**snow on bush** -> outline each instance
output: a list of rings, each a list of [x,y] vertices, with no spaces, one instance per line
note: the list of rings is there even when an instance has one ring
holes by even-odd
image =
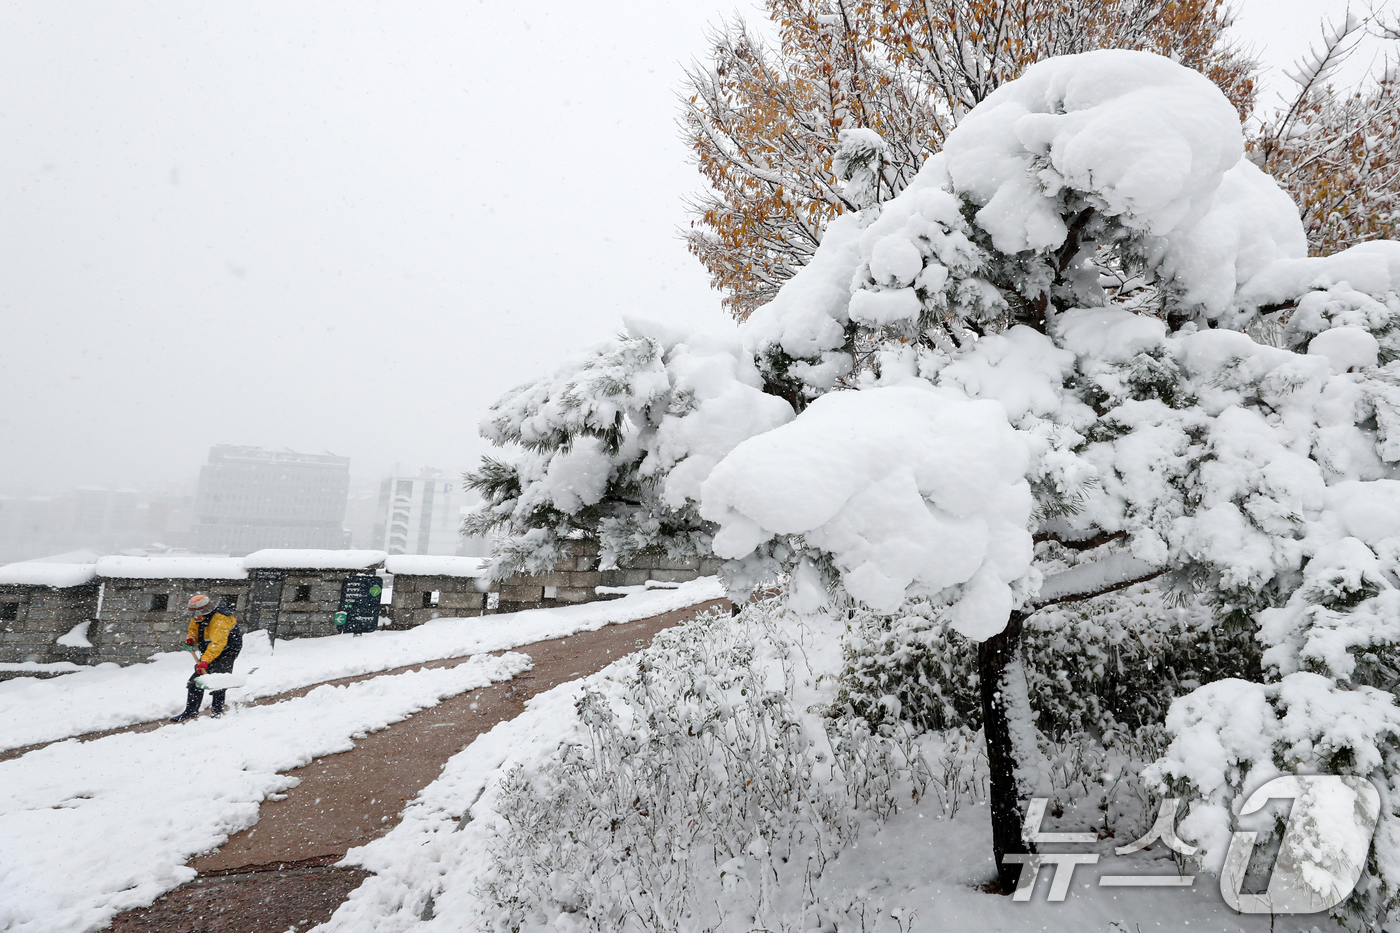
[[[979,759],[972,744],[944,745],[931,737],[920,743],[906,730],[881,736],[843,721],[825,721],[815,700],[831,692],[820,676],[824,654],[811,655],[785,630],[791,623],[780,600],[750,606],[740,619],[716,613],[662,634],[636,658],[635,674],[586,691],[578,701],[576,737],[538,768],[512,767],[492,794],[490,809],[499,815],[480,901],[482,926],[498,930],[746,929],[788,927],[804,917],[824,917],[842,927],[861,900],[822,883],[828,864],[859,839],[863,824],[888,818],[904,803],[934,793],[948,814],[979,796]]]

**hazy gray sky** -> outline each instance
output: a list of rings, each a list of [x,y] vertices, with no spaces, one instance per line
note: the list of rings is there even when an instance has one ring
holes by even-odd
[[[212,443],[238,443],[349,455],[356,475],[373,476],[395,464],[467,468],[484,449],[475,425],[504,389],[548,369],[579,345],[616,333],[624,312],[694,322],[724,320],[705,276],[677,238],[685,194],[699,187],[674,123],[682,64],[705,51],[704,28],[736,7],[731,3],[618,0],[596,4],[441,2],[335,3],[53,2],[12,0],[0,5],[0,173],[0,488],[61,489],[70,485],[192,479]],[[1272,65],[1287,62],[1313,40],[1320,16],[1344,10],[1343,0],[1243,0],[1238,32]]]

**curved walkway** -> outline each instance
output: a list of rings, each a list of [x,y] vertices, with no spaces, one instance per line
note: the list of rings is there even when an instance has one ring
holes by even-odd
[[[173,933],[196,930],[227,932],[305,929],[327,918],[366,873],[330,867],[352,847],[365,844],[393,828],[405,803],[438,776],[444,763],[484,731],[519,714],[530,696],[595,671],[647,644],[656,633],[710,609],[730,607],[728,600],[715,600],[692,607],[513,649],[534,659],[533,669],[509,681],[461,694],[360,740],[352,751],[319,759],[292,773],[302,781],[281,800],[263,802],[257,825],[230,838],[224,846],[189,863],[202,876],[162,897],[154,905],[117,916],[113,930]],[[447,666],[465,661],[459,657],[410,667]],[[258,702],[271,702],[307,692],[309,687]],[[386,671],[332,682],[352,682],[394,672]],[[155,723],[119,731],[154,729]]]

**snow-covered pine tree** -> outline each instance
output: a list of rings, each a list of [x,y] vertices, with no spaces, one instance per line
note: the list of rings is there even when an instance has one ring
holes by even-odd
[[[481,434],[504,451],[465,476],[467,485],[483,494],[483,504],[464,521],[464,534],[491,534],[495,540],[490,568],[493,578],[552,570],[568,540],[597,541],[603,566],[644,551],[665,551],[670,557],[708,556],[713,526],[695,512],[700,480],[738,441],[792,419],[793,410],[785,401],[763,393],[761,377],[734,335],[681,335],[656,324],[629,320],[626,332],[546,376],[515,388],[496,403],[481,424]]]
[[[1016,877],[1003,855],[1024,850],[1017,800],[1036,790],[1036,755],[1019,652],[1019,629],[1030,612],[1150,580],[1170,590],[1204,595],[1219,613],[1256,627],[1266,646],[1264,683],[1221,679],[1178,700],[1167,720],[1175,743],[1154,773],[1161,786],[1196,798],[1182,831],[1201,845],[1206,865],[1218,868],[1239,793],[1278,770],[1330,769],[1376,780],[1386,797],[1363,901],[1373,917],[1392,906],[1400,883],[1399,714],[1392,695],[1400,617],[1388,603],[1400,578],[1400,364],[1396,364],[1400,244],[1371,243],[1313,260],[1292,200],[1246,158],[1238,117],[1226,97],[1199,74],[1148,53],[1098,52],[1041,62],[972,109],[902,195],[833,222],[811,262],[740,328],[750,354],[800,384],[810,402],[793,422],[739,444],[702,484],[700,515],[718,525],[712,544],[737,589],[785,573],[796,608],[812,612],[835,597],[893,613],[915,601],[977,643],[992,779],[994,849],[1007,887]],[[1227,708],[1257,710],[1260,728],[1246,735],[1228,726]],[[861,347],[875,364],[861,371]]]
[[[994,850],[1006,888],[1017,872],[1002,856],[1024,850],[1019,801],[1039,789],[1035,738],[1020,651],[1020,629],[1030,613],[1144,582],[1209,601],[1215,613],[1256,629],[1266,648],[1262,681],[1218,679],[1175,701],[1166,720],[1174,744],[1152,773],[1160,788],[1195,800],[1181,830],[1217,869],[1242,792],[1279,770],[1329,769],[1375,780],[1385,797],[1363,894],[1347,903],[1375,917],[1392,908],[1400,883],[1400,715],[1394,702],[1400,550],[1400,244],[1372,241],[1326,258],[1310,258],[1295,204],[1246,157],[1237,110],[1200,74],[1151,53],[1102,51],[1041,62],[973,108],[899,196],[833,220],[810,262],[730,337],[691,337],[640,324],[589,357],[504,398],[483,427],[512,457],[478,475],[490,501],[477,523],[509,529],[497,566],[546,567],[560,539],[595,535],[612,556],[633,547],[712,548],[735,595],[764,582],[786,581],[791,608],[808,613],[849,600],[888,614],[912,605],[977,644],[983,719],[991,766]],[[1251,711],[1251,730],[1231,729],[1228,709]]]
[[[833,217],[866,206],[844,188],[839,155],[843,130],[875,131],[886,141],[877,184],[861,190],[882,201],[900,192],[965,113],[1037,60],[1101,47],[1151,50],[1208,74],[1247,115],[1253,105],[1253,64],[1226,39],[1232,16],[1225,0],[993,0],[764,0],[765,29],[752,30],[737,18],[709,36],[709,58],[690,69],[682,103],[682,129],[707,186],[691,203],[690,249],[706,268],[730,311],[740,319],[772,298],[778,288],[811,258]]]

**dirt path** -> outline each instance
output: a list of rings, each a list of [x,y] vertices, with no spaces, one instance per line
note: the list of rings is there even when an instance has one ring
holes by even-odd
[[[280,693],[261,697],[251,701],[241,701],[235,704],[241,706],[260,706],[304,696],[318,687],[329,684],[335,686],[345,685],[378,677],[427,668],[439,668],[456,666],[469,660],[473,655],[461,655],[344,677],[320,681]],[[157,720],[104,730],[80,734],[0,751],[0,761],[18,758],[30,752],[71,739],[84,743],[112,735],[127,733],[144,733],[171,725],[165,717]],[[507,651],[528,652],[534,644],[484,653],[499,656]],[[630,623],[620,623],[622,627],[642,624],[664,616],[656,616]],[[598,634],[598,632],[583,632],[569,637],[578,638]],[[731,605],[726,599],[714,603],[705,603],[704,607],[718,604]],[[695,607],[675,611],[685,613],[695,611]],[[610,624],[604,630],[619,626]],[[207,703],[203,712],[208,712]]]
[[[222,848],[190,862],[202,877],[164,896],[150,907],[124,913],[114,920],[113,930],[164,933],[283,931],[324,922],[364,874],[330,867],[352,847],[364,844],[393,828],[405,803],[438,776],[445,762],[483,732],[519,714],[529,696],[592,673],[649,642],[656,633],[714,607],[729,607],[728,600],[718,600],[651,618],[516,648],[532,657],[535,668],[509,681],[459,695],[359,741],[351,751],[322,758],[292,773],[302,781],[281,801],[264,801],[257,825],[230,838]],[[458,658],[430,666],[463,662]]]

